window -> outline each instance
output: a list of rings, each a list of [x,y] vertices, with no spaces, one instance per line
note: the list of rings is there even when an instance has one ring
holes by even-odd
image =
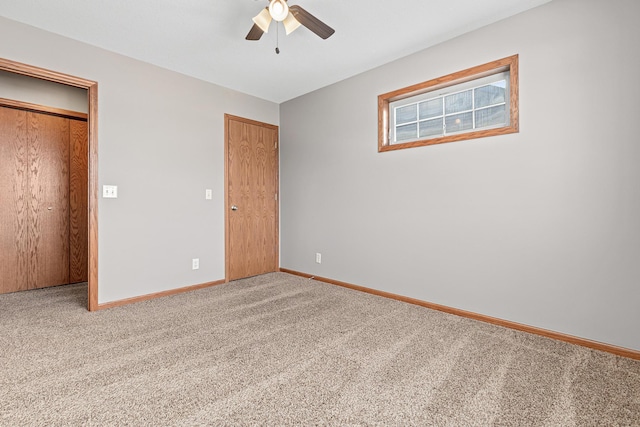
[[[379,96],[379,151],[386,151],[518,132],[518,55],[507,58],[462,71]]]

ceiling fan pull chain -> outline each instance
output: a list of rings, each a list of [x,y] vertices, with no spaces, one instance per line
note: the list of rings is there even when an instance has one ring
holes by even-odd
[[[276,54],[278,54],[280,53],[279,46],[279,33],[278,28],[279,30],[278,22],[276,22],[276,46],[275,50]]]

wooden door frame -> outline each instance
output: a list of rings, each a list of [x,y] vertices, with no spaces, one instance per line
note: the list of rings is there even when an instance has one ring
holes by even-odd
[[[79,88],[86,89],[88,93],[88,111],[87,115],[88,131],[88,236],[88,311],[94,311],[99,309],[98,298],[98,175],[97,171],[98,163],[98,83],[93,81],[5,59],[0,58],[0,71],[4,71]]]
[[[280,241],[279,236],[279,225],[280,221],[279,214],[279,207],[280,203],[279,190],[279,126],[263,122],[253,120],[224,113],[224,166],[224,206],[225,212],[224,216],[225,226],[225,283],[229,282],[230,272],[230,218],[229,213],[230,211],[229,198],[229,120],[239,121],[248,124],[275,129],[277,136],[277,153],[275,166],[276,170],[276,189],[278,197],[275,211],[276,255],[276,270],[279,266]]]

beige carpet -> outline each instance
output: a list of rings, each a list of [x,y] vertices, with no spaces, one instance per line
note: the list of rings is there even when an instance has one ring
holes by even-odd
[[[259,425],[524,426],[640,426],[640,362],[618,357],[281,273],[276,273],[198,291],[94,313],[86,312],[86,286],[76,285],[0,296],[0,426],[136,425],[145,426]]]

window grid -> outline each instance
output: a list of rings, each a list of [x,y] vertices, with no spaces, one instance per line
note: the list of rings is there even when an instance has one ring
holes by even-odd
[[[467,113],[471,113],[472,121],[472,130],[476,130],[476,112],[499,106],[506,106],[506,101],[490,104],[480,107],[476,107],[475,93],[478,88],[495,85],[495,83],[504,83],[506,88],[506,80],[501,80],[490,84],[483,84],[462,90],[445,94],[435,97],[426,99],[403,105],[398,106],[394,108],[395,112],[399,109],[415,105],[415,120],[398,123],[397,119],[398,115],[394,113],[394,129],[396,134],[393,139],[394,142],[398,142],[397,135],[397,130],[399,126],[404,126],[416,124],[416,133],[413,139],[422,138],[420,133],[422,123],[440,118],[442,119],[442,133],[429,135],[427,138],[431,138],[469,131],[466,130],[447,132],[446,125],[446,118],[456,115],[461,115]],[[447,114],[446,111],[446,98],[455,95],[471,91],[471,104],[472,108]],[[437,99],[442,99],[442,114],[437,116],[429,117],[421,120],[420,117],[419,105]],[[504,122],[500,124],[495,124],[488,127],[504,125]],[[410,141],[411,139],[404,139],[400,142]]]

